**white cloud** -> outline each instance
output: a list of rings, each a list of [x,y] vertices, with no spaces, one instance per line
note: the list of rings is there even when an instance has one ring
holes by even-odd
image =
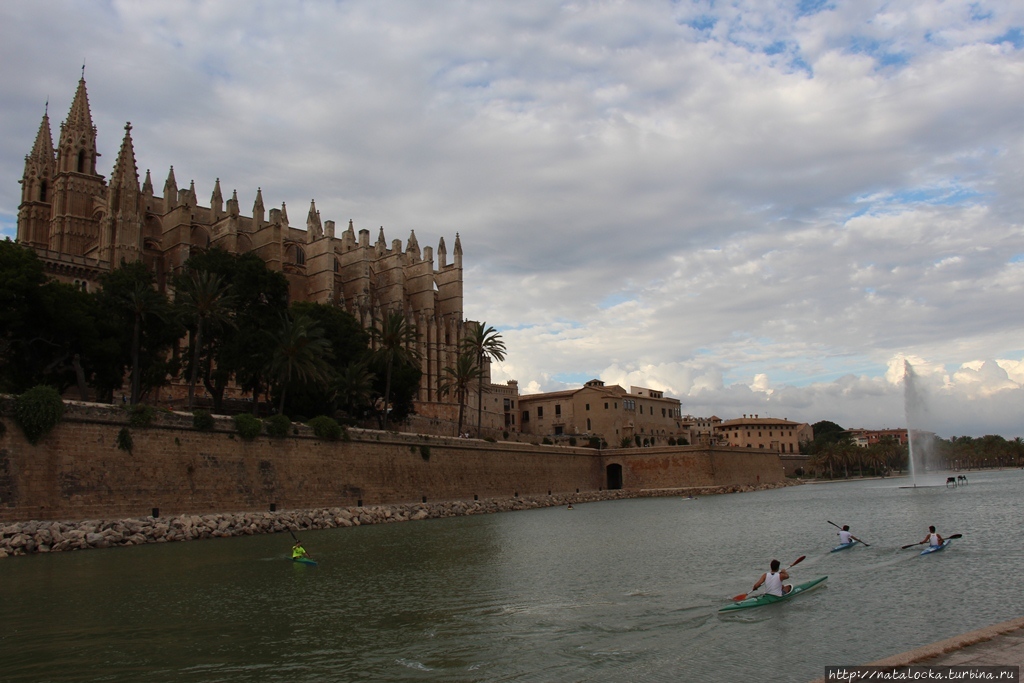
[[[0,57],[13,67],[0,74],[6,132],[0,138],[0,232],[13,235],[22,167],[48,96],[55,135],[70,103],[83,56],[103,163],[113,163],[125,120],[131,120],[138,162],[160,188],[172,163],[180,186],[193,179],[203,200],[219,176],[226,193],[237,187],[244,212],[261,186],[269,207],[287,201],[293,224],[300,224],[311,198],[326,218],[405,240],[412,229],[424,246],[460,233],[466,255],[466,315],[502,329],[510,353],[494,378],[519,380],[523,393],[569,387],[581,377],[658,388],[683,399],[684,411],[726,417],[755,412],[860,426],[894,426],[903,406],[892,359],[913,358],[934,399],[932,414],[961,433],[1021,434],[1022,320],[1018,313],[1024,281],[1024,202],[1020,190],[1024,61],[1019,36],[1024,7],[987,0],[833,2],[804,17],[795,3],[544,3],[426,5],[402,1],[329,3],[213,2],[161,3],[40,1],[0,4]]]

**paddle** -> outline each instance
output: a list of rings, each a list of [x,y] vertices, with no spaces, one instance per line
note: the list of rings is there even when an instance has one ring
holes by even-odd
[[[745,599],[752,593],[757,589],[755,589],[748,593],[740,594],[732,598],[733,601],[740,601]],[[787,570],[798,564],[804,560],[807,556],[801,556],[786,568]]]
[[[861,543],[866,547],[870,547],[870,544],[867,543],[860,539],[856,537],[851,535],[852,538],[857,541]],[[840,526],[828,520],[826,520],[829,524],[838,528],[842,529]]]
[[[919,545],[921,545],[928,542],[927,538],[925,541],[920,542],[901,546],[901,549],[907,549]],[[962,538],[963,535],[958,533],[959,534],[954,534],[950,536],[946,537],[946,540],[950,540],[955,539]]]

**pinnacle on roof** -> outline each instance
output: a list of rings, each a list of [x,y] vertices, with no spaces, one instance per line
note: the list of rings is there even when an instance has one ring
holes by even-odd
[[[456,233],[456,237],[454,249],[454,253],[461,255],[462,253],[462,248],[459,233]]]
[[[54,160],[54,149],[48,114],[48,102],[31,152],[28,156],[26,160],[30,159],[48,164],[52,164]]]
[[[153,186],[151,178],[150,170],[147,169],[142,189],[144,193],[151,195],[153,194]]]
[[[85,82],[83,73],[78,85],[68,116],[64,125],[73,130],[82,131],[88,131],[92,132],[94,130]]]
[[[111,186],[126,186],[138,189],[138,173],[131,134],[131,125],[129,121],[125,126],[125,133],[119,153],[114,165],[110,182]]]
[[[254,204],[253,211],[264,211],[264,204],[261,189],[262,188],[258,187],[256,198]]]
[[[172,195],[176,196],[177,192],[177,188],[176,179],[175,180],[173,165],[170,168],[169,173],[165,182],[164,188],[164,192],[166,195],[170,189],[171,196]]]

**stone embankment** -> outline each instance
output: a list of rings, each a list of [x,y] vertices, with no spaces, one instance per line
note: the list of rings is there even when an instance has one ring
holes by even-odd
[[[678,489],[596,491],[572,494],[475,501],[458,501],[266,512],[248,512],[137,518],[114,520],[89,520],[72,522],[30,521],[0,525],[0,558],[8,556],[227,537],[317,529],[322,529],[512,511],[615,499],[732,493],[777,488],[796,483],[789,481],[783,483],[752,486],[700,487]]]

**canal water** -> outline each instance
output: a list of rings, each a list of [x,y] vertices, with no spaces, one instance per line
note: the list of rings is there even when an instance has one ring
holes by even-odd
[[[0,680],[21,682],[108,681],[261,683],[267,681],[550,682],[633,681],[806,681],[823,674],[825,666],[863,663],[1024,614],[1024,595],[1017,576],[1024,563],[1019,514],[1024,471],[968,473],[969,486],[902,488],[907,478],[834,483],[686,500],[678,497],[620,500],[530,511],[299,533],[319,567],[291,564],[287,534],[0,559]],[[807,555],[791,572],[796,583],[827,574],[826,587],[777,605],[720,616],[717,611],[732,595],[748,591],[773,556],[786,564]],[[963,533],[946,551],[927,556],[899,547],[923,539],[930,523],[944,535]],[[855,534],[872,545],[832,554],[836,529],[827,523],[850,524]]]

